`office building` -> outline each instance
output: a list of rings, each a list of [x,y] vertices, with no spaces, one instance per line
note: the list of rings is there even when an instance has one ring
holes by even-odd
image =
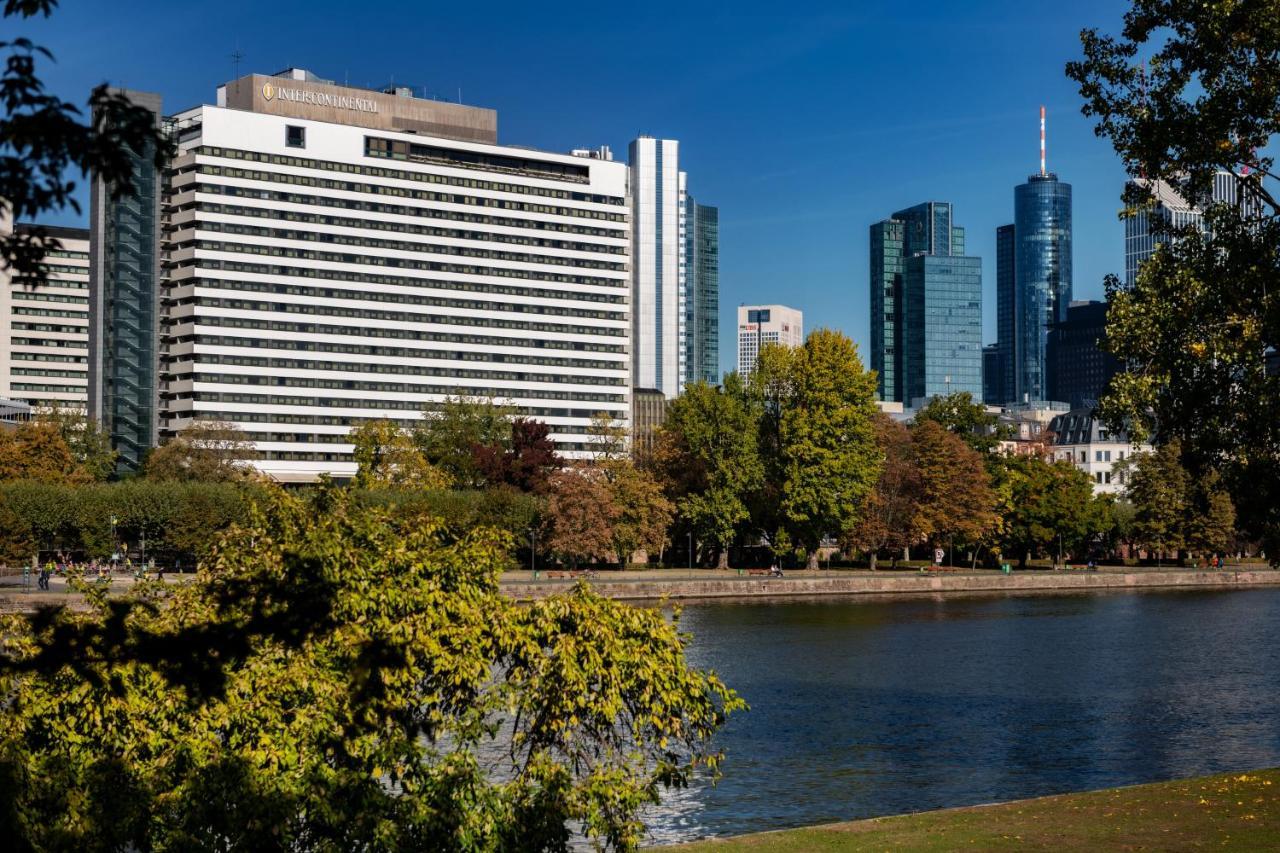
[[[753,372],[759,352],[766,344],[776,344],[789,347],[797,347],[804,344],[803,315],[801,311],[781,305],[740,305],[737,311],[738,333],[737,358],[737,370],[745,379]]]
[[[0,397],[38,409],[59,408],[85,410],[87,398],[89,295],[89,235],[85,229],[42,226],[44,235],[57,241],[59,247],[46,250],[45,281],[36,286],[0,269]],[[32,225],[17,224],[16,231],[31,231]]]
[[[632,388],[631,431],[631,450],[633,455],[641,457],[653,451],[658,430],[664,423],[668,405],[668,398],[661,391],[654,389]]]
[[[1016,258],[1015,226],[1011,224],[996,228],[996,259],[997,331],[998,373],[992,377],[989,387],[992,395],[984,402],[994,405],[1004,405],[1014,401],[1014,332],[1016,325],[1014,306]]]
[[[1073,301],[1068,307],[1066,320],[1051,325],[1048,338],[1049,390],[1051,399],[1065,402],[1073,408],[1093,409],[1107,389],[1112,377],[1122,370],[1121,362],[1100,347],[1105,338],[1107,303],[1098,301]]]
[[[1203,208],[1215,204],[1241,205],[1240,178],[1231,172],[1223,170],[1214,174],[1209,196],[1202,208],[1185,200],[1175,187],[1163,180],[1134,179],[1128,183],[1146,191],[1151,197],[1151,206],[1124,219],[1125,279],[1127,285],[1134,285],[1139,267],[1155,252],[1158,245],[1182,229],[1189,227],[1205,230],[1205,214]],[[1259,207],[1257,203],[1244,200],[1247,215]]]
[[[159,439],[159,363],[162,239],[163,177],[154,165],[154,150],[131,153],[134,194],[117,197],[101,176],[95,176],[91,184],[88,415],[102,424],[118,454],[117,466],[120,471],[136,471]],[[152,114],[158,127],[163,127],[162,100],[158,95],[124,90],[120,93]]]
[[[992,343],[984,346],[982,351],[983,365],[982,371],[983,379],[983,401],[988,405],[1001,405],[1003,401],[1003,394],[1001,388],[1001,383],[1003,376],[1003,367],[999,345]]]
[[[602,156],[557,154],[498,144],[495,111],[416,97],[404,86],[379,91],[334,85],[297,68],[272,76],[250,74],[219,88],[216,105],[198,106],[170,117],[179,151],[171,165],[165,201],[167,274],[163,312],[162,431],[169,436],[198,419],[218,419],[239,425],[255,448],[253,464],[277,480],[300,482],[355,474],[347,431],[371,419],[389,419],[407,426],[451,395],[493,398],[549,425],[557,450],[570,458],[585,455],[591,416],[602,411],[626,425],[630,408],[630,215],[627,166]]]
[[[684,384],[701,380],[713,384],[720,383],[719,354],[719,275],[718,208],[697,203],[692,196],[686,194],[686,248],[684,349],[685,353]]]
[[[976,400],[983,396],[983,362],[981,336],[981,258],[965,255],[964,229],[953,224],[952,205],[945,202],[928,202],[894,213],[890,219],[871,226],[872,368],[878,372],[880,398],[914,405],[931,397],[966,391]]]

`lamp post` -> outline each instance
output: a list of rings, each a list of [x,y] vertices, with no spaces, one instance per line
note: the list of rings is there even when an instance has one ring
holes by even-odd
[[[688,535],[689,539],[689,569],[691,570],[693,567],[693,535],[691,530]]]
[[[531,526],[529,529],[531,544],[531,570],[536,580],[536,528]]]

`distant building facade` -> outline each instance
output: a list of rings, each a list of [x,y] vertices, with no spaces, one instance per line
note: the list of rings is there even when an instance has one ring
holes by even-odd
[[[983,402],[989,405],[999,405],[1004,401],[1001,386],[1003,375],[1003,366],[999,344],[992,343],[983,347]]]
[[[662,391],[655,389],[634,388],[632,392],[632,407],[631,411],[632,421],[631,446],[634,454],[642,456],[652,451],[655,443],[657,430],[664,424],[669,399]]]
[[[1150,446],[1133,444],[1125,432],[1113,432],[1089,409],[1077,408],[1053,418],[1049,425],[1054,461],[1068,461],[1089,476],[1095,494],[1124,494],[1130,473],[1125,462],[1135,454],[1150,451]]]
[[[777,344],[789,347],[797,347],[804,344],[803,315],[801,311],[782,305],[740,305],[737,312],[738,337],[737,352],[737,370],[745,379],[754,371],[759,352],[766,344]]]
[[[1014,360],[1016,320],[1015,310],[1016,258],[1015,224],[997,227],[996,237],[997,351],[999,355],[998,369],[999,373],[993,376],[989,387],[992,396],[985,401],[989,404],[1003,405],[1014,401]]]
[[[46,236],[58,240],[59,248],[46,250],[45,282],[35,287],[0,269],[0,397],[39,409],[64,408],[84,411],[87,403],[89,294],[89,232],[83,229],[41,226]],[[33,226],[18,223],[16,231],[29,231]]]
[[[893,213],[890,219],[871,225],[871,365],[878,375],[880,399],[909,403],[963,390],[979,400],[983,395],[981,327],[981,258],[965,255],[964,228],[954,225],[952,205],[946,202],[928,202]]]
[[[684,384],[701,380],[713,384],[720,383],[719,346],[719,256],[718,208],[697,203],[691,195],[686,194],[685,317],[684,349],[685,355]]]
[[[1093,409],[1107,389],[1112,378],[1124,368],[1120,360],[1103,350],[1100,345],[1105,338],[1107,303],[1098,301],[1075,301],[1068,306],[1066,320],[1051,325],[1048,343],[1048,356],[1050,372],[1050,399],[1065,402],[1073,408]]]

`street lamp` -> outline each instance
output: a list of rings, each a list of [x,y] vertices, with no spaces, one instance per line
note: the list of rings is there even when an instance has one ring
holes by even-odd
[[[689,539],[689,569],[691,570],[693,567],[693,535],[691,530],[688,535]]]
[[[536,576],[536,528],[531,526],[528,530],[530,535],[531,545],[531,571]]]

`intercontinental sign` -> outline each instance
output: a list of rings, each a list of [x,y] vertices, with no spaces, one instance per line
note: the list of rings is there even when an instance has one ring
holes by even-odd
[[[373,100],[359,97],[324,93],[290,87],[281,86],[268,82],[262,86],[262,94],[265,101],[279,100],[325,107],[333,107],[371,113],[378,113],[378,104]]]

